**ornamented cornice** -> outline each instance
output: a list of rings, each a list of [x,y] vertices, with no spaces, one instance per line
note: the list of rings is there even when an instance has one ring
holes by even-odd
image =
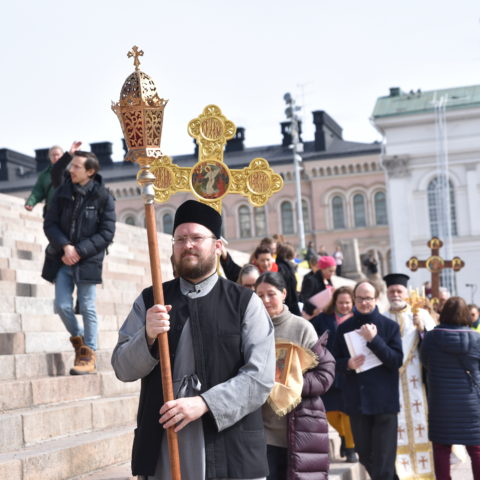
[[[382,164],[386,171],[389,177],[394,178],[400,178],[409,176],[410,172],[408,166],[409,162],[409,158],[406,156],[393,156],[389,157],[384,157],[382,160]]]

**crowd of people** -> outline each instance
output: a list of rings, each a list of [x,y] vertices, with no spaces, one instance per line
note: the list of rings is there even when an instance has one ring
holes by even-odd
[[[216,211],[193,200],[181,205],[175,214],[172,259],[177,278],[164,284],[167,305],[154,305],[149,288],[140,295],[121,329],[112,360],[116,375],[123,381],[142,380],[139,420],[133,448],[133,473],[144,479],[169,479],[165,428],[173,427],[179,434],[182,478],[327,479],[329,467],[329,423],[341,436],[340,455],[347,462],[362,462],[372,480],[419,478],[449,479],[451,445],[467,445],[475,478],[480,478],[479,446],[480,410],[477,395],[480,384],[478,340],[478,309],[455,296],[444,301],[439,316],[426,300],[414,302],[408,288],[408,276],[400,273],[384,276],[389,309],[381,313],[378,306],[379,292],[377,285],[365,279],[354,286],[334,286],[332,279],[340,270],[338,258],[307,250],[311,270],[300,283],[295,273],[294,248],[279,237],[263,239],[244,266],[235,263],[220,236],[221,217]],[[173,363],[175,400],[163,403],[160,384],[157,335],[167,331]],[[227,279],[217,274],[217,256]],[[462,412],[452,416],[451,397],[455,397],[455,411]],[[457,389],[466,395],[457,398]]]
[[[215,209],[191,199],[178,207],[174,220],[171,257],[175,278],[163,284],[165,304],[155,304],[151,286],[140,293],[121,328],[111,361],[117,377],[125,383],[141,379],[141,392],[132,455],[132,473],[142,479],[171,479],[166,429],[173,428],[178,435],[182,479],[328,479],[329,464],[329,424],[341,437],[339,456],[349,463],[361,462],[372,480],[423,478],[449,479],[452,445],[464,445],[470,455],[474,479],[480,479],[480,325],[479,308],[444,292],[433,309],[427,299],[411,295],[408,289],[409,276],[396,272],[383,277],[389,309],[380,312],[378,283],[363,279],[353,287],[334,285],[333,277],[342,274],[343,255],[339,247],[329,256],[323,246],[316,251],[310,242],[305,257],[312,270],[298,281],[294,247],[279,236],[263,239],[244,266],[236,264],[221,237],[222,218]],[[101,282],[103,258],[115,232],[115,201],[102,182],[96,157],[75,142],[68,154],[53,146],[51,163],[24,207],[29,210],[42,198],[46,200],[44,229],[49,241],[42,276],[55,284],[55,305],[76,351],[72,375],[95,373],[97,326],[95,307],[95,285]],[[159,359],[159,335],[167,332],[175,399],[164,402]],[[76,286],[83,326],[77,321],[72,294]],[[369,255],[364,264],[377,274],[375,258]]]

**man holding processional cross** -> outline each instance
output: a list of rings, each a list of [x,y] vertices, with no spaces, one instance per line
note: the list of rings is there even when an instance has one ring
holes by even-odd
[[[111,361],[117,376],[124,381],[133,381],[142,378],[138,423],[134,444],[132,462],[133,472],[149,479],[170,479],[166,437],[161,430],[174,426],[178,433],[182,479],[189,480],[204,478],[226,479],[231,478],[254,479],[265,478],[267,473],[265,441],[260,407],[265,401],[274,383],[275,367],[275,350],[272,324],[260,300],[252,291],[220,277],[216,273],[217,258],[220,253],[221,216],[210,206],[191,200],[182,204],[176,212],[173,236],[173,263],[180,278],[164,283],[165,305],[153,305],[152,288],[145,289],[137,299],[119,334],[119,340]],[[158,361],[157,335],[168,330],[173,368],[174,389],[177,399],[163,404]]]
[[[152,287],[145,289],[135,302],[119,333],[119,339],[112,357],[112,364],[118,378],[124,381],[142,380],[139,408],[132,458],[132,473],[143,479],[171,479],[196,480],[200,478],[219,479],[264,479],[268,473],[263,423],[259,408],[265,401],[274,383],[275,369],[275,348],[272,324],[259,298],[251,291],[218,276],[216,268],[221,246],[221,199],[229,193],[241,193],[257,206],[264,205],[271,195],[282,188],[282,178],[270,169],[266,160],[256,157],[244,170],[231,170],[222,162],[225,142],[234,136],[236,128],[215,105],[208,105],[201,115],[189,123],[189,132],[199,146],[199,162],[192,168],[175,166],[159,149],[165,101],[157,95],[153,81],[139,69],[138,57],[144,54],[134,46],[129,55],[134,57],[135,72],[128,77],[121,92],[120,101],[112,107],[119,117],[129,150],[126,159],[140,163],[138,181],[144,188],[146,218],[152,273]],[[153,200],[164,201],[177,191],[191,191],[200,201],[185,201],[177,210],[174,221],[172,259],[177,278],[161,285]],[[171,363],[173,382],[168,376]]]
[[[399,372],[400,376],[399,392],[400,396],[400,411],[398,415],[397,453],[396,462],[396,473],[401,480],[415,479],[419,477],[434,480],[432,449],[427,434],[427,401],[425,389],[422,379],[422,368],[419,357],[419,347],[424,332],[435,328],[435,322],[426,310],[419,307],[421,300],[417,295],[412,295],[409,299],[408,284],[409,276],[401,273],[392,273],[383,277],[387,288],[386,293],[391,308],[382,314],[394,321],[399,325],[403,351],[403,362]]]

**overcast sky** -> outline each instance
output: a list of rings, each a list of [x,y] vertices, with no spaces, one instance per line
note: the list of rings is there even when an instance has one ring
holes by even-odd
[[[73,140],[81,140],[87,145],[92,142],[109,141],[114,142],[114,160],[121,160],[121,131],[118,120],[110,108],[112,100],[117,101],[124,81],[134,68],[126,53],[135,44],[145,51],[140,69],[154,78],[159,95],[167,99],[161,151],[169,155],[192,152],[193,144],[186,130],[188,122],[199,114],[207,104],[214,103],[238,126],[246,127],[246,146],[280,143],[280,123],[284,118],[283,94],[290,90],[304,107],[304,140],[313,140],[312,110],[326,110],[344,129],[344,139],[370,142],[381,138],[368,121],[377,97],[388,94],[389,87],[397,86],[407,91],[480,84],[480,2],[476,0],[445,1],[437,0],[370,1],[280,0],[205,1],[125,0],[18,0],[2,3],[0,37],[2,48],[1,66],[0,148],[9,148],[33,156],[34,149],[59,144],[68,148]]]

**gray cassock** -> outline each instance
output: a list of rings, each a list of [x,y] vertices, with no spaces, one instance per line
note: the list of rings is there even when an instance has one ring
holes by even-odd
[[[261,405],[265,400],[273,384],[275,361],[275,355],[272,324],[258,297],[254,294],[246,309],[242,330],[243,347],[246,363],[235,377],[201,394],[205,398],[219,430],[226,428],[248,413]],[[119,379],[126,381],[133,380],[140,372],[137,362],[143,355],[133,357],[134,353],[146,341],[138,338],[141,334],[145,340],[145,307],[141,295],[136,302],[119,333],[119,341],[112,358],[112,363]],[[197,480],[205,478],[205,451],[202,419],[198,419],[185,427],[178,434],[182,480]],[[192,338],[189,319],[187,319],[177,346],[173,376],[173,385],[176,398],[184,377],[189,376],[195,373]],[[198,298],[209,293],[218,280],[218,276],[214,274],[199,284],[193,285],[183,279],[179,279],[182,293],[192,298]],[[167,435],[163,435],[155,476],[137,478],[149,480],[171,480],[169,464]],[[143,333],[138,334],[138,322],[143,316]],[[245,398],[246,381],[252,394]],[[234,479],[237,480],[265,480],[264,477],[255,479]],[[150,370],[157,364],[155,360],[150,366]],[[261,321],[262,317],[267,318],[267,322]],[[126,345],[131,342],[132,348]]]

